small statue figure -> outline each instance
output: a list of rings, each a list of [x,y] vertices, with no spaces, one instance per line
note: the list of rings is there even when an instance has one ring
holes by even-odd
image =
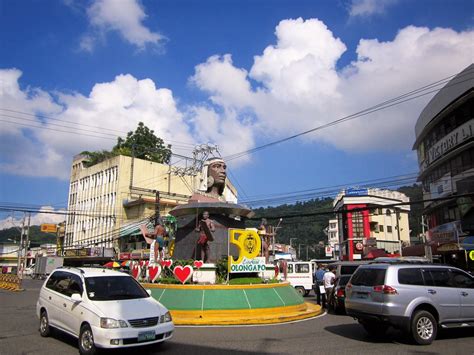
[[[214,240],[214,236],[212,234],[215,230],[215,226],[213,221],[209,217],[209,212],[204,210],[202,217],[196,230],[199,234],[196,247],[196,252],[195,259],[199,256],[205,264],[209,259],[210,253],[210,249],[209,242]]]
[[[140,227],[145,240],[150,246],[150,263],[154,264],[159,263],[160,260],[164,258],[163,252],[163,248],[165,243],[165,238],[167,234],[166,230],[163,226],[160,220],[152,232],[149,232],[145,224]]]

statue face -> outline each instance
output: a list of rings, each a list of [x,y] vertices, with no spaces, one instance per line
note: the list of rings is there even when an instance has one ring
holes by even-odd
[[[222,162],[214,162],[216,163],[212,163],[209,167],[208,174],[214,179],[214,183],[217,184],[223,184],[225,183],[226,175],[226,164]]]

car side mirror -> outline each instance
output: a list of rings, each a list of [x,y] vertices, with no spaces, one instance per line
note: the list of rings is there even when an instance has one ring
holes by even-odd
[[[75,302],[81,302],[82,300],[82,296],[78,293],[73,293],[71,296],[71,300]]]

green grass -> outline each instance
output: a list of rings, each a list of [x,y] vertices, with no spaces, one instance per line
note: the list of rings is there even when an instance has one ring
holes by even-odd
[[[236,285],[255,284],[260,284],[265,283],[264,280],[258,277],[244,277],[242,278],[237,278],[229,280],[229,284],[232,285]],[[278,283],[278,280],[272,279],[267,282],[268,283]]]

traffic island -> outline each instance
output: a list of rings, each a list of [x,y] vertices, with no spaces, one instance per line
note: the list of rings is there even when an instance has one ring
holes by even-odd
[[[159,284],[145,283],[144,287],[151,290],[151,295],[169,309],[176,325],[240,325],[281,323],[310,318],[323,313],[321,307],[304,301],[303,297],[299,295],[289,283],[284,283],[241,285],[189,285]]]

